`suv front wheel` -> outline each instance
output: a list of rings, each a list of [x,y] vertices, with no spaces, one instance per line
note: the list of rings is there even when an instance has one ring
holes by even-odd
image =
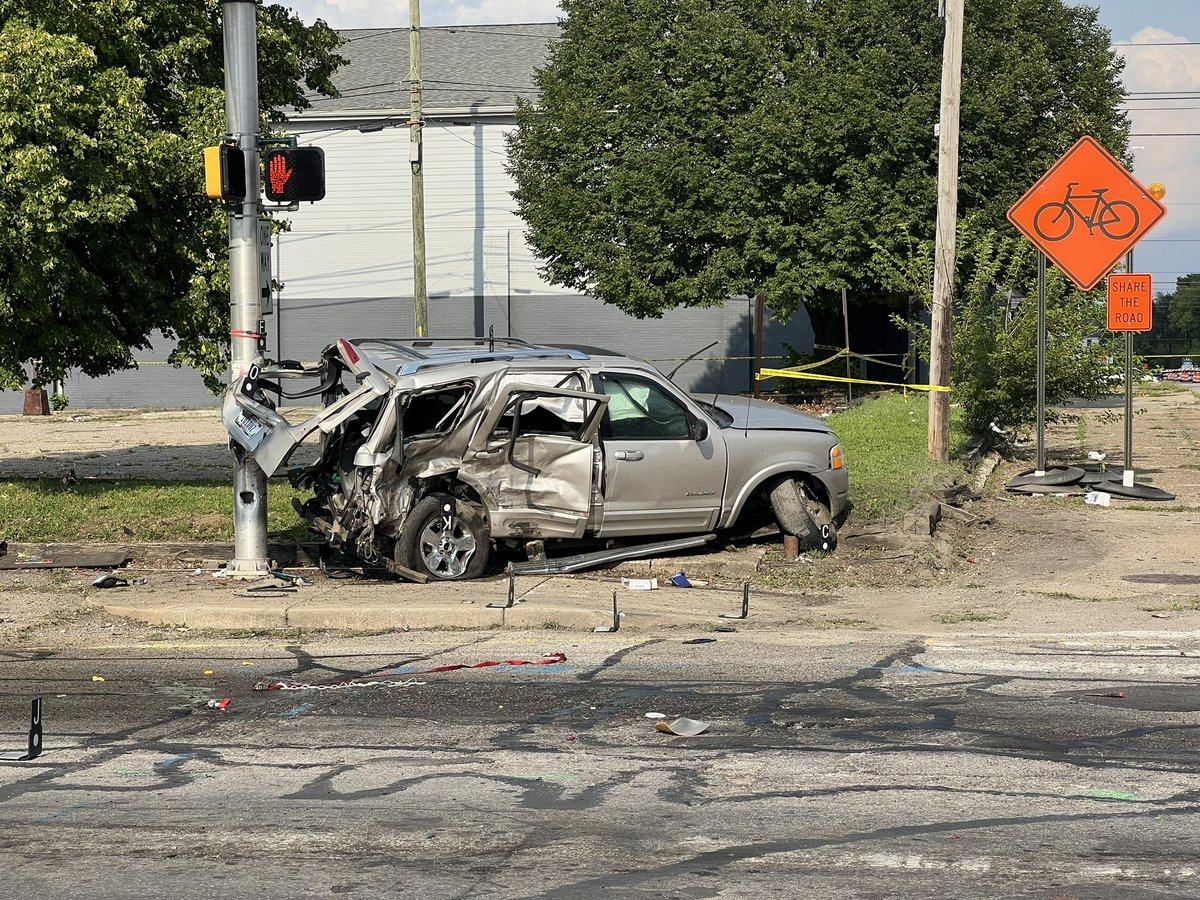
[[[480,510],[473,504],[440,494],[425,497],[413,509],[405,521],[395,548],[396,561],[402,565],[440,580],[461,580],[477,578],[483,573],[489,557],[490,538]]]
[[[786,478],[777,482],[769,494],[770,503],[778,524],[783,531],[797,536],[802,550],[815,550],[823,552],[831,552],[836,548],[837,532],[828,506],[815,497],[809,487],[797,478]]]

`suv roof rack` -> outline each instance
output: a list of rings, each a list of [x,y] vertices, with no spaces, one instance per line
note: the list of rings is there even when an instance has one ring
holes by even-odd
[[[447,337],[431,338],[402,337],[398,338],[359,338],[348,341],[357,348],[369,352],[378,361],[382,359],[396,364],[395,374],[402,376],[412,374],[423,369],[437,366],[494,361],[509,361],[521,359],[556,358],[586,360],[591,357],[579,350],[533,344],[517,338]]]

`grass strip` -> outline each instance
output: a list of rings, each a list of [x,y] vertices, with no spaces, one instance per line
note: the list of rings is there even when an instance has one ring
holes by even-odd
[[[205,541],[228,542],[233,540],[233,493],[231,483],[218,481],[86,480],[67,486],[54,478],[0,480],[0,538],[16,542],[60,542],[93,541],[100,542]],[[268,530],[283,532],[272,539],[306,540],[306,529],[292,507],[292,497],[300,496],[287,481],[268,481]]]
[[[887,392],[874,395],[845,411],[831,415],[828,421],[839,437],[846,455],[853,509],[851,516],[855,525],[897,519],[933,490],[943,486],[948,479],[963,474],[962,466],[955,462],[941,464],[928,459],[928,402],[926,396],[913,393]],[[951,460],[967,442],[960,426],[961,416],[951,409]]]

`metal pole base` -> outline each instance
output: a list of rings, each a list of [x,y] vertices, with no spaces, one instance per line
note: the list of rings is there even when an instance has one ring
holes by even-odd
[[[273,576],[275,573],[268,560],[256,559],[234,559],[227,563],[225,567],[215,573],[219,577],[243,580],[253,580]]]

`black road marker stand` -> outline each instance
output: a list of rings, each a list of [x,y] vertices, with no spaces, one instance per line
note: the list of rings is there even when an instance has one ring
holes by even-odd
[[[500,603],[488,603],[486,608],[509,609],[515,605],[515,575],[513,566],[511,564],[507,567],[508,581],[508,587],[507,602],[502,604]]]
[[[619,631],[620,625],[620,614],[618,610],[617,592],[614,591],[612,597],[613,606],[612,615],[613,617],[611,626],[599,626],[594,629],[594,633],[615,633]]]
[[[743,585],[743,594],[740,614],[720,614],[719,617],[724,619],[743,620],[748,618],[749,610],[749,602],[750,584],[747,580]]]
[[[18,751],[0,752],[0,761],[25,761],[32,760],[38,757],[42,750],[42,698],[32,699],[30,728],[28,738],[28,746],[25,752]]]

